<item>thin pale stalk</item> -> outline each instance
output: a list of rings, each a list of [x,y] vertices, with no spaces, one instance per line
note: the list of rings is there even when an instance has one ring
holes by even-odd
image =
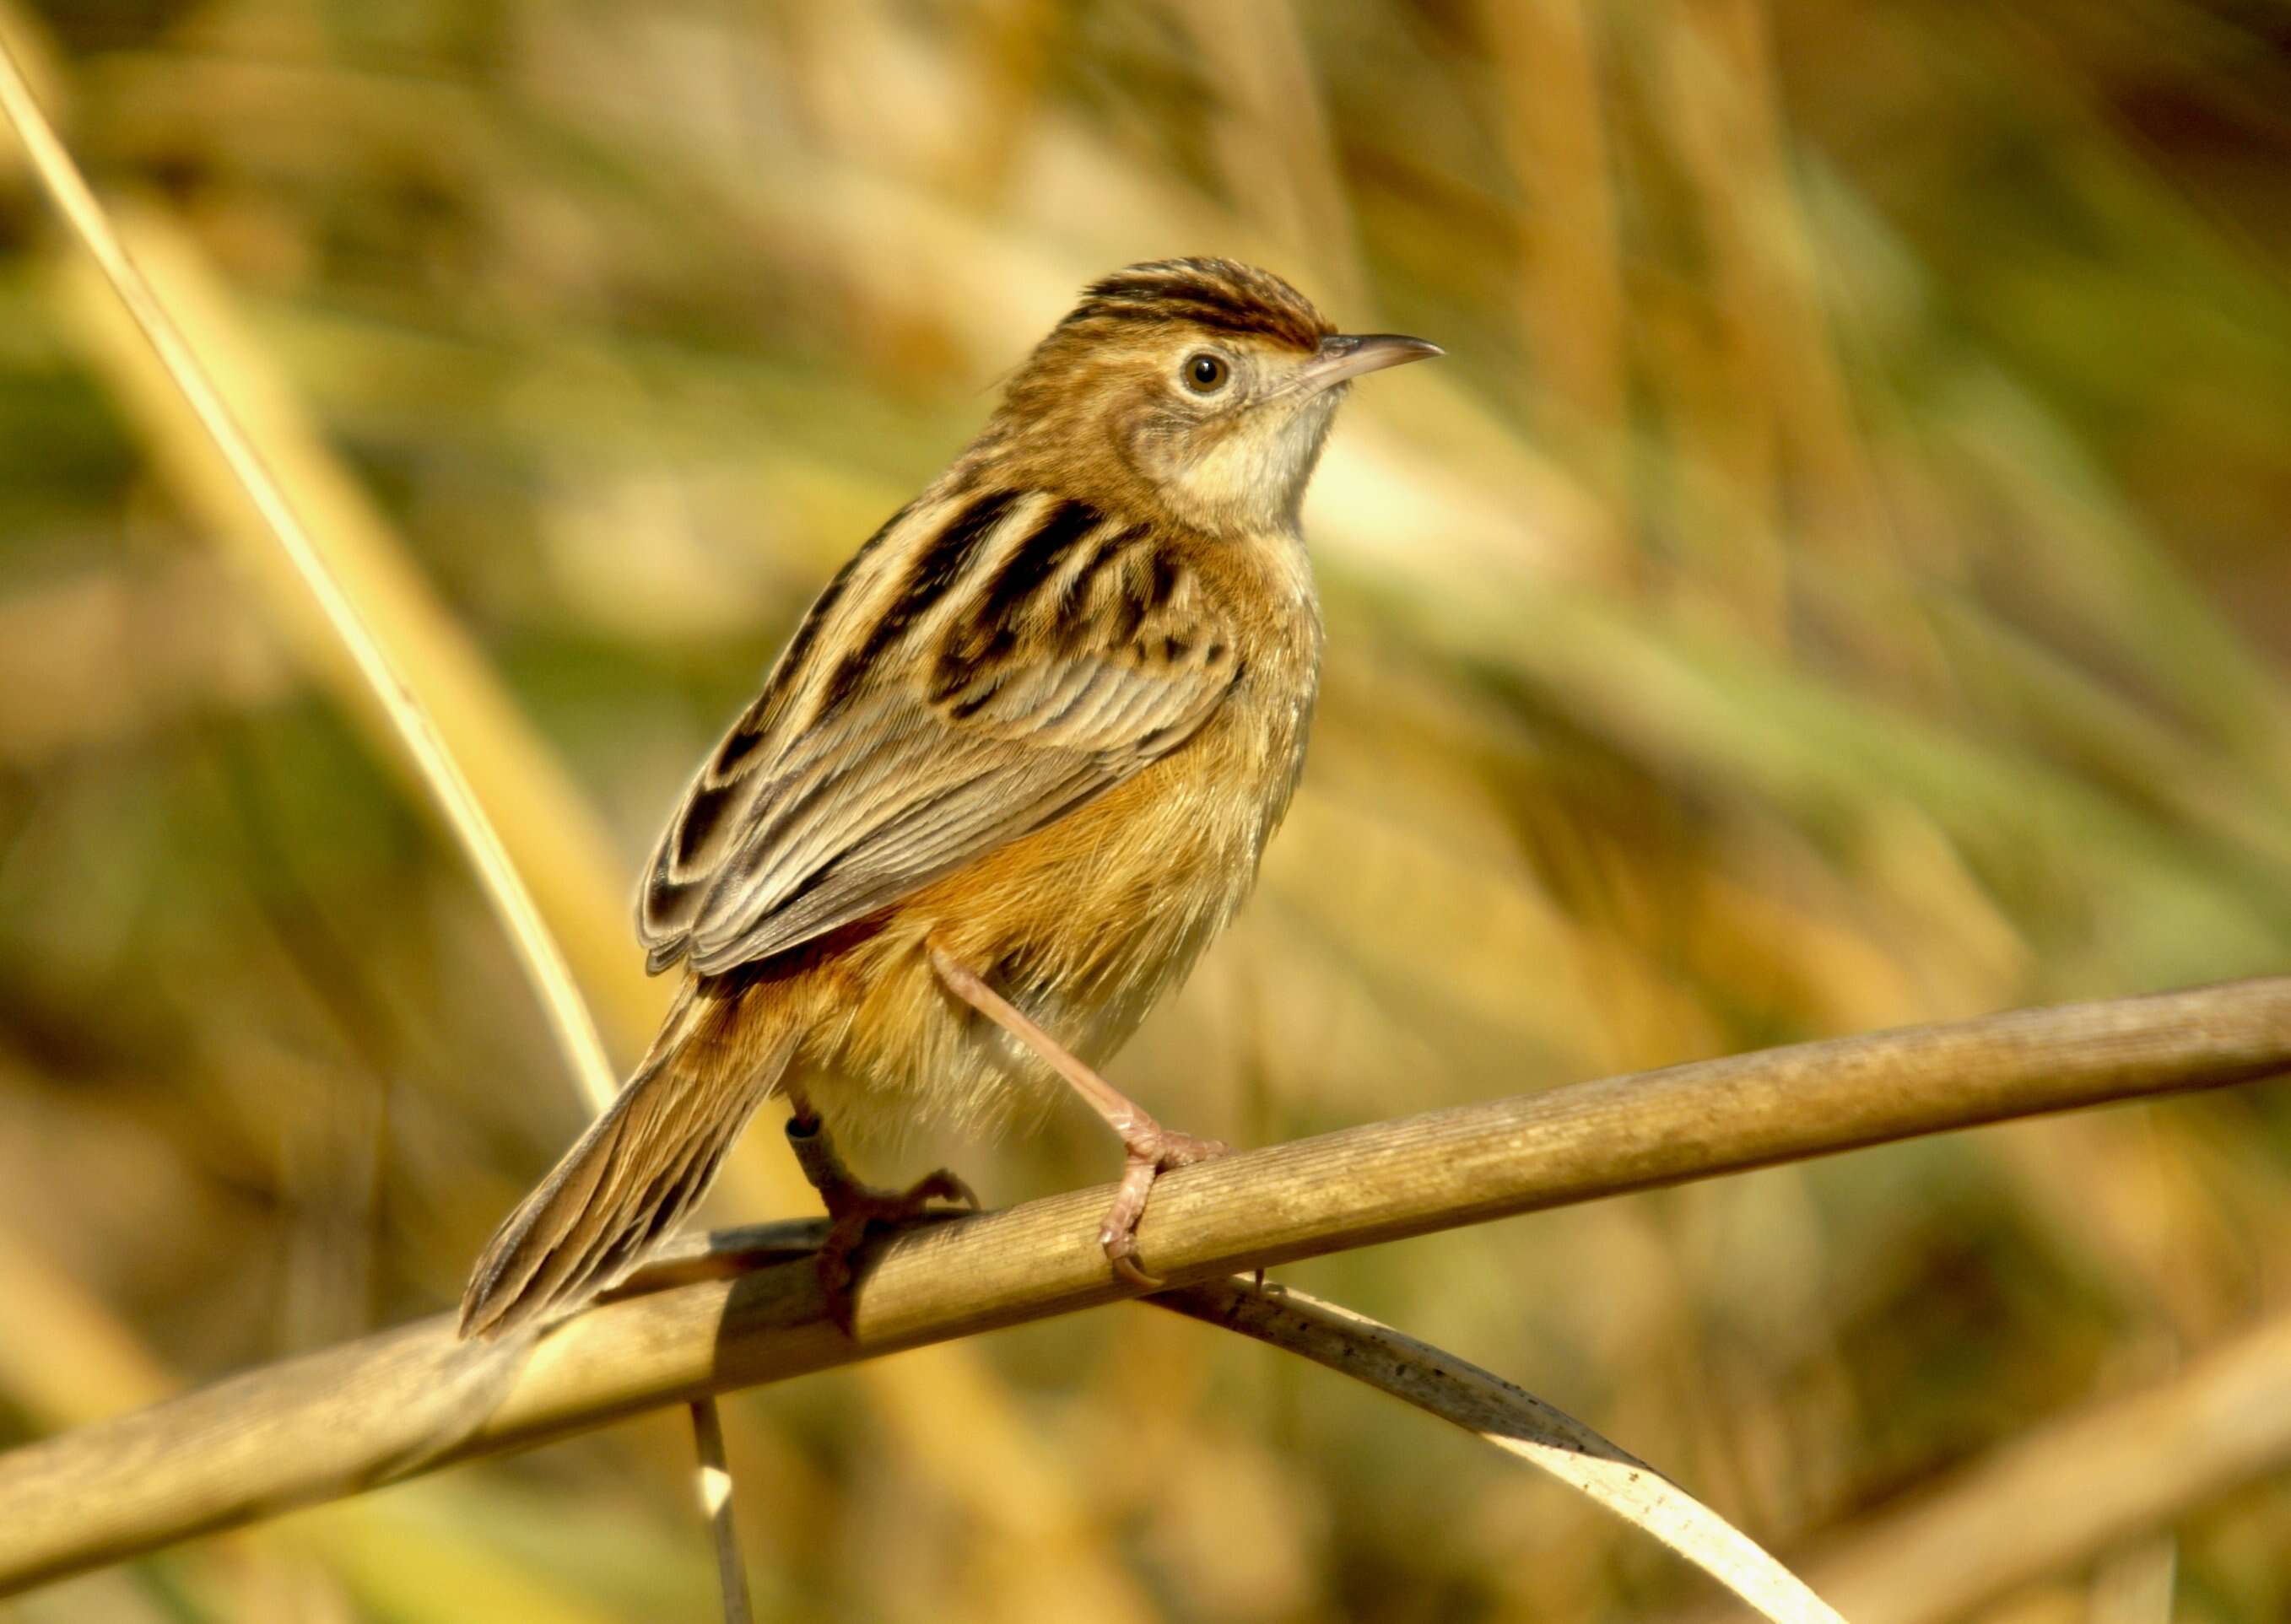
[[[695,1400],[688,1407],[697,1448],[700,1506],[710,1528],[717,1564],[725,1624],[752,1624],[752,1612],[748,1584],[737,1540],[732,1478],[718,1407],[712,1397]]]
[[[514,945],[568,1064],[592,1107],[600,1108],[613,1097],[616,1081],[591,1016],[561,953],[497,835],[429,717],[398,672],[177,326],[130,256],[36,101],[13,55],[0,42],[0,110],[17,132],[44,189],[160,360],[301,578],[390,720]]]
[[[609,1105],[618,1085],[591,1014],[527,886],[430,716],[404,681],[172,318],[133,262],[37,102],[5,43],[0,41],[0,107],[16,130],[46,191],[157,356],[316,600],[325,618],[378,701],[473,870],[544,1010],[576,1085],[593,1111]],[[733,1535],[732,1479],[724,1467],[721,1428],[711,1397],[691,1404],[699,1458],[698,1483],[716,1544],[727,1624],[744,1624],[749,1616],[747,1588]]]

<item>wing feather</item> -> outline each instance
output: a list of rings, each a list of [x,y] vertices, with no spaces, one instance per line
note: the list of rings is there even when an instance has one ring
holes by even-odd
[[[1153,545],[1128,549],[1126,567],[1100,570],[1080,602],[1038,565],[1045,606],[996,601],[997,635],[955,615],[879,639],[868,630],[874,663],[862,672],[839,663],[835,701],[797,727],[784,724],[795,710],[769,688],[721,744],[672,820],[653,863],[639,921],[655,969],[683,958],[700,974],[717,974],[791,948],[867,915],[1102,793],[1182,744],[1217,710],[1240,674],[1231,628],[1174,556]],[[1065,507],[1056,511],[1075,545],[1085,532]],[[776,668],[775,685],[801,677]]]

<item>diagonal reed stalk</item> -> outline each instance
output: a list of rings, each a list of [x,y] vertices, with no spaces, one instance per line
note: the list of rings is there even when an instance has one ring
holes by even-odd
[[[617,1084],[590,1012],[527,888],[430,719],[398,673],[181,333],[132,259],[36,100],[12,54],[0,42],[0,110],[18,133],[44,189],[167,371],[293,566],[389,719],[510,938],[579,1087],[595,1109],[611,1101]]]
[[[363,617],[181,332],[128,253],[37,101],[6,42],[0,40],[0,109],[19,134],[43,187],[162,364],[307,587],[328,625],[384,712],[508,936],[579,1091],[594,1112],[609,1105],[618,1085],[591,1011],[525,882],[437,728]],[[712,1400],[703,1397],[691,1405],[702,1497],[716,1552],[727,1624],[745,1624],[749,1610],[719,1422]]]

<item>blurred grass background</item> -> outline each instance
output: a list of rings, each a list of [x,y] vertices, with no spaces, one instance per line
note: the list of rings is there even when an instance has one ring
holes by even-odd
[[[1171,1122],[1250,1143],[1622,1069],[1835,1033],[2282,969],[2291,937],[2291,8],[2265,0],[1966,8],[1901,0],[984,5],[0,0],[0,32],[43,65],[49,104],[364,599],[390,626],[559,926],[623,1058],[657,1007],[624,922],[635,869],[685,777],[836,562],[969,437],[1007,368],[1092,274],[1170,253],[1232,253],[1288,274],[1346,326],[1422,332],[1451,356],[1357,392],[1307,508],[1330,620],[1330,658],[1307,784],[1245,919],[1113,1069]],[[0,1443],[449,1303],[479,1242],[580,1120],[534,1006],[470,882],[328,674],[208,463],[0,147]],[[2291,1303],[2291,1109],[2262,1089],[1890,1149],[1331,1259],[1293,1276],[1516,1379],[1652,1459],[1782,1554],[1816,1545],[2034,1425],[2139,1385]],[[1596,1620],[1660,1613],[1703,1592],[1637,1536],[1423,1419],[1191,1325],[1121,1309],[728,1402],[750,1559],[769,1618]],[[20,1620],[632,1620],[707,1616],[713,1578],[672,1417],[169,1555],[13,1603]],[[2291,1614],[2291,1473],[2257,1481],[1985,1612],[1993,1620],[2273,1620]],[[951,1155],[998,1203],[1112,1174],[1113,1147],[1077,1112],[1034,1143],[909,1146],[869,1165],[883,1178]],[[740,1187],[799,1211],[768,1122]]]

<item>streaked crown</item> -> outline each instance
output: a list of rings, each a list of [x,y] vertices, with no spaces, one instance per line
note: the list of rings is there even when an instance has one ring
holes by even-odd
[[[1303,352],[1313,350],[1335,328],[1300,292],[1278,276],[1249,265],[1218,258],[1181,258],[1135,264],[1094,283],[1085,290],[1080,303],[1060,324],[1060,330],[1117,331],[1125,326],[1181,324],[1231,335],[1259,337]]]

